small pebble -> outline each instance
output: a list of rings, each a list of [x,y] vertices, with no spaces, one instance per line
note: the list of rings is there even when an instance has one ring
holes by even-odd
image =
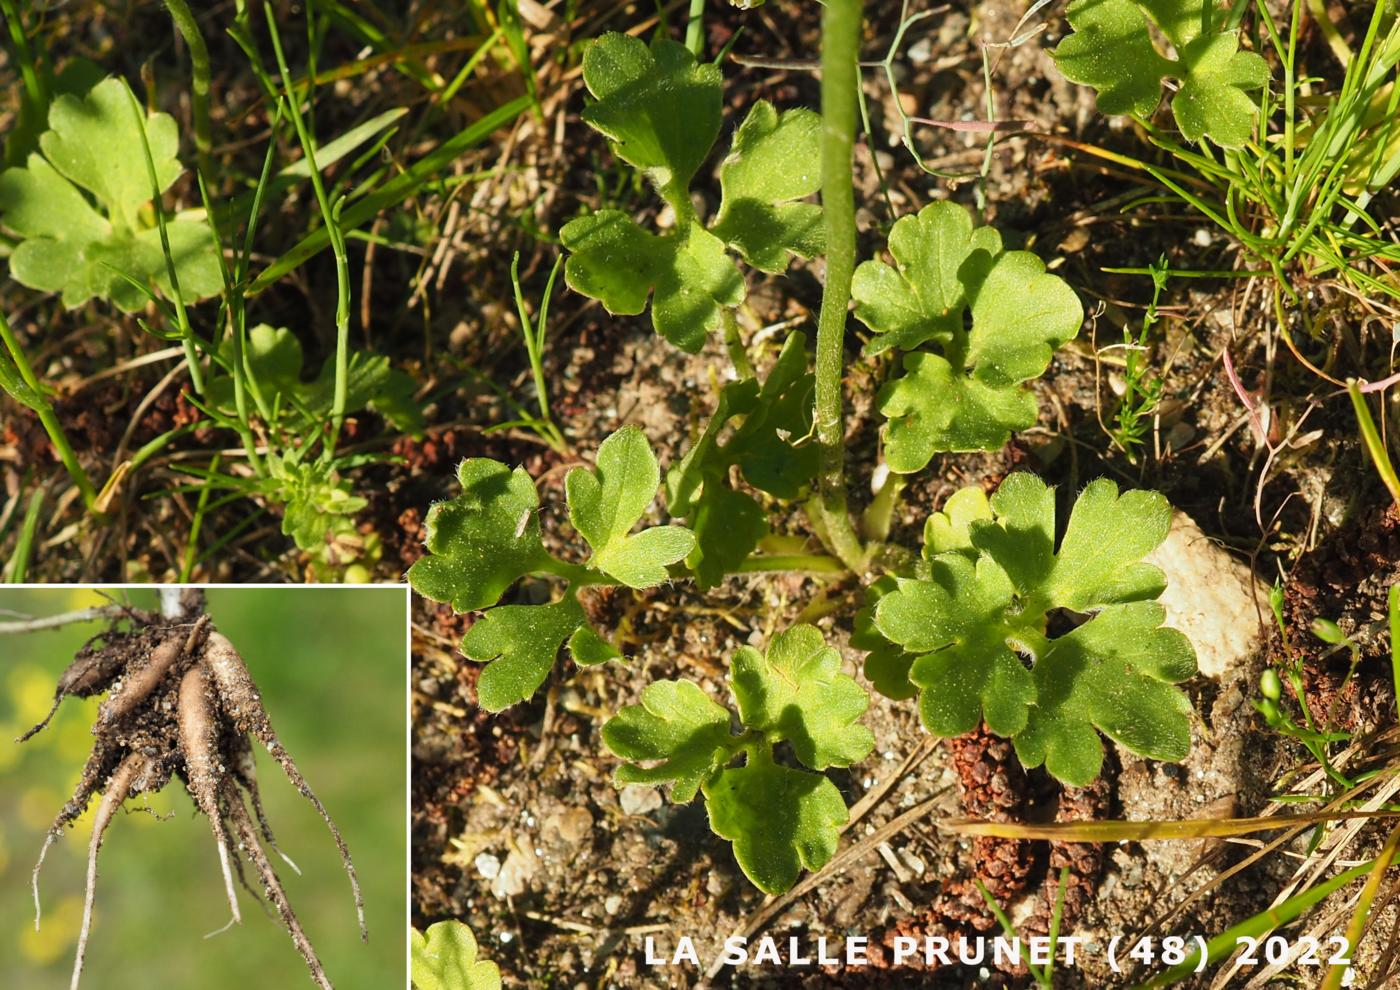
[[[647,814],[660,808],[663,802],[659,790],[651,787],[633,785],[623,789],[619,797],[619,801],[624,814],[637,816]]]

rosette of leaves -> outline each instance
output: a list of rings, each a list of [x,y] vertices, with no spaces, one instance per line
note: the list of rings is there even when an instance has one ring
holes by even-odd
[[[1079,495],[1057,547],[1054,491],[1031,474],[1015,473],[987,501],[979,490],[928,523],[922,574],[897,578],[873,604],[873,631],[910,658],[907,680],[918,691],[921,722],[933,734],[950,738],[971,731],[983,720],[991,732],[1011,738],[1026,767],[1042,765],[1064,783],[1082,787],[1097,778],[1103,759],[1101,731],[1137,755],[1179,762],[1189,750],[1191,706],[1177,685],[1196,673],[1195,650],[1182,632],[1163,626],[1165,611],[1156,600],[1166,586],[1162,571],[1141,559],[1167,536],[1172,511],[1161,494],[1145,491],[1120,492],[1111,480],[1095,480]]]
[[[875,333],[864,350],[871,356],[893,349],[904,351],[903,374],[887,383],[878,396],[878,408],[888,420],[885,430],[886,460],[893,471],[910,474],[924,468],[936,452],[1000,449],[1014,432],[1035,424],[1038,403],[1024,383],[1044,373],[1056,348],[1077,335],[1084,314],[1076,294],[1030,251],[1004,251],[1000,234],[989,226],[975,228],[967,209],[940,201],[894,223],[887,245],[896,265],[870,259],[856,269],[852,288],[856,316]]]
[[[840,655],[826,644],[816,627],[801,624],[775,636],[765,653],[745,645],[733,656],[727,681],[742,731],[731,731],[731,710],[713,700],[694,682],[669,680],[652,683],[643,690],[640,704],[628,706],[603,726],[602,739],[613,753],[629,762],[616,771],[617,784],[669,784],[671,801],[686,804],[702,791],[712,831],[732,842],[736,859],[746,876],[759,888],[774,895],[790,889],[802,869],[818,870],[833,856],[849,813],[838,787],[820,772],[830,767],[847,767],[864,759],[875,745],[872,733],[858,722],[868,707],[869,697],[854,679],[842,673]],[[802,766],[786,766],[775,758],[774,748],[782,742]],[[742,765],[730,766],[741,755]]]
[[[1238,148],[1249,140],[1258,110],[1258,102],[1248,94],[1269,84],[1269,65],[1257,53],[1239,50],[1239,29],[1229,26],[1230,12],[1214,0],[1073,0],[1065,13],[1074,31],[1051,53],[1062,73],[1070,80],[1095,88],[1098,108],[1107,114],[1149,118],[1159,105],[1164,80],[1176,80],[1177,86],[1171,100],[1172,114],[1183,136],[1195,143],[1206,137],[1221,147]],[[1153,27],[1172,44],[1175,58],[1162,53],[1153,39]]]
[[[330,420],[335,390],[335,357],[327,357],[314,380],[303,380],[304,356],[301,343],[290,330],[261,324],[248,331],[245,360],[250,390],[258,390],[277,421],[270,426],[280,426],[298,434],[314,431]],[[349,351],[344,411],[373,410],[402,432],[418,435],[423,427],[422,410],[413,398],[417,385],[410,375],[392,367],[387,356],[355,350]],[[212,375],[206,386],[205,403],[228,418],[236,415],[232,374]],[[222,363],[229,367],[235,357],[231,341],[225,340],[218,351]]]
[[[797,332],[790,335],[761,385],[754,377],[726,384],[721,390],[716,409],[692,447],[667,475],[668,507],[673,516],[688,518],[697,542],[686,562],[702,588],[711,588],[740,566],[769,532],[766,511],[754,497],[730,485],[731,471],[736,468],[748,484],[779,499],[798,499],[817,472],[819,456],[817,445],[806,442],[811,430],[814,377],[808,372],[804,334]]]
[[[24,167],[6,168],[0,175],[0,223],[19,239],[8,262],[13,279],[31,288],[60,293],[65,307],[74,308],[94,297],[109,299],[125,312],[133,312],[147,303],[146,289],[154,285],[167,297],[173,296],[167,261],[151,199],[167,190],[181,173],[176,122],[165,113],[144,114],[124,80],[108,77],[82,96],[65,93],[56,97],[48,109],[48,129],[38,137],[39,151],[28,154]],[[167,217],[165,229],[183,300],[192,301],[212,296],[223,289],[216,239],[201,213]]]
[[[592,551],[582,565],[560,560],[546,550],[541,539],[536,488],[528,473],[488,458],[468,458],[460,466],[461,495],[433,506],[426,519],[428,555],[416,562],[407,574],[412,587],[427,598],[451,604],[457,612],[485,610],[463,638],[462,651],[468,658],[486,663],[477,685],[480,705],[494,712],[531,697],[545,679],[565,642],[575,663],[591,665],[622,657],[620,652],[589,626],[576,594],[582,586],[608,584],[644,589],[668,580],[668,567],[686,557],[696,544],[694,534],[680,525],[655,526],[632,532],[656,496],[660,481],[659,465],[642,431],[627,425],[605,439],[598,449],[595,469],[575,468],[564,479],[570,520]],[[545,604],[497,604],[515,584],[530,575],[562,579],[568,583],[560,598]]]
[[[674,226],[657,234],[617,209],[605,209],[566,223],[559,235],[569,254],[564,273],[569,287],[600,302],[613,315],[640,315],[650,303],[653,326],[670,342],[691,353],[699,352],[710,332],[721,329],[745,296],[744,281],[731,255],[766,273],[782,273],[793,256],[811,257],[823,250],[821,207],[803,201],[820,187],[820,117],[806,108],[780,112],[765,100],[755,104],[734,135],[730,152],[720,167],[721,205],[708,226],[694,211],[688,187],[717,139],[721,123],[722,76],[716,64],[699,64],[684,45],[662,38],[650,45],[629,36],[610,32],[592,43],[584,55],[584,80],[595,101],[582,112],[584,121],[608,138],[617,157],[641,171],[674,211]]]

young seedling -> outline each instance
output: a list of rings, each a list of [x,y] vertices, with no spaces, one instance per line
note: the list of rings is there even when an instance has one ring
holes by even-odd
[[[84,912],[71,982],[73,990],[79,987],[91,924],[100,847],[113,816],[128,798],[158,792],[177,776],[208,823],[215,841],[233,921],[241,920],[232,878],[243,880],[242,861],[249,862],[318,986],[331,990],[331,983],[299,921],[264,850],[262,840],[276,850],[254,774],[250,738],[256,738],[325,821],[340,852],[351,885],[362,938],[365,934],[363,901],[350,854],[340,832],[275,733],[254,681],[232,643],[213,628],[199,595],[186,593],[179,613],[160,617],[130,613],[130,628],[112,627],[80,651],[58,682],[54,708],[67,696],[86,697],[107,692],[94,727],[95,744],[76,788],[49,828],[33,877],[37,929],[39,922],[39,877],[48,849],[83,812],[94,796],[101,796],[89,848]],[[47,725],[51,714],[20,739],[28,739]],[[251,800],[263,839],[245,803]]]

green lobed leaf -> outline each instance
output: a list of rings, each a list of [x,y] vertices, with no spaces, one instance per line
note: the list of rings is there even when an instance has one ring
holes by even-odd
[[[761,387],[752,379],[729,383],[721,391],[719,401],[701,436],[668,475],[668,493],[673,513],[689,516],[694,496],[704,483],[723,484],[731,466],[738,466],[749,484],[778,498],[797,499],[816,476],[820,452],[810,441],[814,376],[808,373],[804,334],[797,332],[790,334]],[[727,441],[721,444],[719,437],[732,420],[744,417]]]
[[[24,167],[7,168],[0,175],[0,221],[22,239],[10,256],[10,273],[18,282],[41,291],[60,292],[65,306],[73,309],[95,296],[109,299],[129,313],[146,305],[145,294],[122,277],[122,273],[145,285],[156,284],[168,298],[173,294],[159,230],[144,213],[153,194],[132,97],[125,81],[108,77],[83,96],[61,93],[49,109],[49,129],[39,136],[40,153],[30,153]],[[200,214],[179,214],[167,220],[167,234],[183,298],[190,302],[216,294],[224,288],[213,233]],[[144,128],[160,191],[167,189],[181,172],[176,155],[178,138],[173,117],[158,113],[145,116]],[[100,210],[79,191],[87,190]]]
[[[628,706],[604,725],[601,738],[612,753],[629,761],[660,761],[648,769],[631,763],[620,767],[615,774],[618,784],[643,784],[672,783],[671,800],[683,804],[693,799],[702,782],[730,760],[732,741],[729,711],[709,698],[702,689],[690,681],[659,681],[648,685],[642,692],[640,704]]]
[[[864,350],[871,356],[895,347],[910,350],[930,341],[948,342],[961,330],[968,299],[959,271],[975,254],[990,259],[1002,253],[1001,235],[988,225],[974,230],[972,217],[965,208],[949,202],[935,202],[914,215],[900,218],[891,229],[887,246],[897,265],[893,267],[880,260],[864,261],[855,271],[852,286],[856,317],[876,333]]]
[[[560,231],[561,242],[570,253],[565,265],[565,280],[573,290],[601,302],[612,315],[638,315],[646,308],[648,296],[653,294],[652,323],[657,332],[684,351],[697,354],[711,332],[723,329],[723,308],[739,306],[745,296],[743,279],[725,252],[724,243],[696,223],[687,223],[667,235],[652,235],[620,210],[602,210],[569,222]]]
[[[477,684],[478,699],[482,708],[495,713],[531,697],[547,677],[562,646],[587,620],[574,597],[567,596],[555,603],[538,605],[503,605],[489,610],[471,626],[462,642],[462,651],[469,659],[486,663]]]
[[[659,468],[645,435],[636,426],[624,426],[600,444],[594,472],[581,467],[570,471],[565,480],[571,522],[594,550],[589,565],[636,589],[650,587],[668,580],[667,566],[684,558],[695,546],[695,535],[681,526],[652,527],[634,535],[628,535],[655,498],[660,480]]]
[[[1098,730],[1137,753],[1159,759],[1181,759],[1189,743],[1189,702],[1174,685],[1195,673],[1195,653],[1184,634],[1161,626],[1165,612],[1154,600],[1165,587],[1161,571],[1140,559],[1164,540],[1170,525],[1170,508],[1160,494],[1140,491],[1120,492],[1104,478],[1089,484],[1076,501],[1057,552],[1054,491],[1029,473],[1009,475],[984,508],[972,495],[955,513],[965,519],[965,532],[950,510],[945,522],[930,521],[927,531],[948,550],[930,557],[927,577],[898,579],[894,588],[872,589],[874,629],[862,641],[879,645],[875,634],[917,656],[909,669],[909,680],[920,688],[921,721],[935,735],[954,735],[975,729],[980,717],[994,733],[1012,737],[1027,766],[1045,765],[1054,776],[1081,787],[1096,777],[1103,756]],[[1061,637],[1047,638],[1047,614],[1053,609],[1092,614],[1088,621]]]
[[[888,242],[896,267],[879,260],[865,261],[856,271],[853,287],[857,315],[874,333],[866,352],[933,347],[905,355],[902,376],[887,382],[878,396],[878,406],[889,421],[885,434],[887,463],[899,474],[922,470],[936,452],[998,449],[1014,431],[1032,426],[1036,416],[1035,398],[1020,384],[1045,372],[1055,348],[1077,335],[1084,311],[1073,291],[1028,251],[1003,251],[1000,235],[990,227],[974,228],[969,212],[955,204],[940,201],[896,222]]]
[[[926,520],[923,537],[924,541],[923,556],[927,559],[942,553],[955,551],[977,553],[972,541],[971,528],[974,523],[993,520],[993,511],[986,495],[979,486],[973,485],[960,489],[946,500],[942,510],[929,515]]]
[[[584,109],[583,120],[610,139],[619,158],[645,171],[658,188],[675,196],[683,196],[718,135],[721,118],[722,77],[717,65],[696,63],[694,55],[682,44],[662,38],[649,47],[639,39],[617,33],[606,33],[589,45],[584,54],[583,79],[596,101]]]
[[[885,432],[886,458],[891,470],[904,474],[918,472],[928,465],[934,454],[943,451],[961,452],[998,449],[1007,442],[1012,432],[1035,425],[1038,403],[1026,389],[994,387],[958,371],[937,354],[918,352],[904,356],[904,375],[883,385],[878,397],[878,408],[888,421]]]
[[[868,651],[863,667],[863,674],[880,693],[893,700],[906,700],[917,695],[918,689],[909,679],[909,673],[916,656],[886,639],[875,625],[874,610],[879,600],[897,587],[897,578],[887,573],[866,586],[864,597],[864,603],[854,616],[850,643],[853,648]]]
[[[1196,656],[1188,639],[1178,630],[1160,627],[1166,611],[1153,601],[1110,606],[1079,628],[1055,640],[1035,668],[1038,698],[1026,730],[1014,739],[1019,758],[1029,768],[1044,763],[1051,774],[1072,786],[1085,786],[1097,777],[1103,761],[1102,746],[1096,728],[1139,755],[1158,760],[1181,761],[1189,753],[1191,704],[1175,685],[1196,673]]]
[[[593,666],[614,660],[625,659],[622,652],[601,636],[588,624],[579,626],[571,635],[568,641],[569,652],[575,663],[580,666]]]
[[[886,638],[918,656],[910,668],[909,680],[920,688],[920,714],[925,727],[938,736],[956,736],[970,731],[983,721],[998,735],[1012,735],[1024,728],[1035,693],[1034,682],[1014,648],[1035,635],[1035,614],[1024,620],[1013,611],[1014,589],[1002,569],[986,557],[974,562],[958,552],[934,557],[929,580],[900,579],[895,590],[881,598],[875,608],[875,625]]]
[[[695,575],[699,587],[704,590],[718,586],[727,575],[736,571],[769,532],[767,517],[763,507],[749,495],[726,487],[720,478],[705,486],[700,496],[693,504],[690,525],[696,539],[695,547],[686,559],[686,564]]]
[[[542,543],[537,515],[539,504],[534,482],[523,468],[512,469],[490,458],[469,458],[459,466],[458,476],[463,491],[453,499],[433,505],[426,516],[426,545],[429,553],[413,564],[408,573],[409,582],[419,594],[436,601],[449,602],[458,613],[493,606],[518,578],[545,565],[549,559]]]
[[[478,947],[471,929],[459,921],[443,921],[429,926],[425,934],[411,928],[411,980],[418,990],[501,990],[502,982],[499,969],[494,962],[478,960]]]
[[[1164,78],[1181,83],[1171,101],[1173,115],[1184,137],[1196,143],[1206,137],[1222,147],[1237,148],[1250,139],[1259,104],[1247,94],[1269,84],[1269,65],[1256,53],[1239,50],[1239,31],[1225,29],[1227,12],[1212,0],[1074,0],[1067,9],[1067,17],[1074,30],[1052,53],[1065,78],[1095,87],[1099,109],[1106,114],[1131,114],[1146,119],[1158,106]],[[1175,49],[1176,59],[1160,54],[1150,33],[1155,23]],[[1214,21],[1209,32],[1202,31],[1207,10]]]
[[[818,628],[803,623],[776,635],[764,654],[749,645],[741,648],[731,660],[730,680],[742,722],[748,727],[789,742],[800,761],[813,770],[848,766],[866,757],[874,746],[874,735],[858,721],[869,706],[869,697],[854,679],[842,673],[840,653],[826,644]]]
[[[791,888],[801,869],[818,870],[830,860],[838,845],[840,829],[850,817],[839,790],[824,776],[774,764],[767,753],[759,750],[744,767],[726,770],[703,785],[711,827],[715,833],[733,842],[735,857],[744,873],[757,887],[769,894],[779,894]]]
[[[780,113],[768,101],[758,101],[735,133],[730,153],[720,167],[721,205],[711,231],[755,267],[774,274],[786,270],[791,255],[807,258],[820,254],[825,245],[821,208],[817,204],[797,202],[820,190],[820,115],[810,110],[798,108]]]

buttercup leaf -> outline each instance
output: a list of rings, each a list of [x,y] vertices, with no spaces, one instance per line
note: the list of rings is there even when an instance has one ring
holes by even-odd
[[[453,499],[433,505],[426,517],[428,555],[415,562],[407,575],[414,588],[431,599],[450,603],[457,612],[486,608],[497,603],[506,590],[523,575],[541,567],[548,559],[541,540],[537,515],[538,499],[533,481],[522,468],[512,469],[487,457],[463,460],[457,474],[463,491]]]
[[[776,765],[762,750],[743,767],[727,770],[703,785],[711,827],[715,833],[733,842],[736,859],[747,877],[762,890],[773,895],[790,889],[801,869],[818,870],[828,862],[838,846],[840,829],[850,817],[840,793],[833,783],[821,775]]]
[[[469,927],[459,921],[446,921],[431,925],[424,934],[411,929],[411,979],[418,990],[500,990],[503,982],[496,963],[478,960],[478,945]]]
[[[694,797],[703,781],[729,761],[731,740],[729,711],[709,698],[697,685],[687,681],[660,681],[651,683],[643,690],[640,704],[628,706],[603,726],[602,740],[615,755],[630,761],[660,761],[649,769],[629,763],[619,768],[616,774],[618,784],[651,784],[672,782],[671,800],[684,804]]]
[[[591,626],[585,624],[579,626],[571,635],[568,641],[569,652],[575,663],[580,666],[593,666],[613,660],[624,659],[623,654],[609,642],[601,637]]]
[[[1186,637],[1175,629],[1161,628],[1165,610],[1150,601],[1108,607],[1088,622],[1055,641],[1035,669],[1038,697],[1027,729],[1014,739],[1018,755],[1028,768],[1044,763],[1052,775],[1074,786],[1086,786],[1100,773],[1103,755],[1096,728],[1141,756],[1178,762],[1186,757],[1190,743],[1190,703],[1175,685],[1196,673],[1195,653]]]
[[[664,194],[684,196],[693,176],[710,151],[720,127],[722,79],[717,65],[697,64],[691,52],[682,44],[660,38],[650,48],[641,40],[618,33],[607,33],[589,45],[584,55],[584,81],[596,101],[583,111],[584,120],[611,140],[618,157],[644,171]]]
[[[923,555],[928,558],[947,552],[960,551],[975,553],[971,535],[971,525],[976,522],[992,520],[993,514],[991,506],[986,495],[980,487],[973,485],[959,490],[947,499],[942,510],[931,514],[925,522]]]
[[[895,222],[888,245],[898,267],[873,259],[858,267],[853,286],[857,316],[875,332],[866,352],[934,346],[904,356],[904,375],[887,382],[878,398],[879,409],[888,418],[886,458],[892,469],[903,474],[922,470],[936,452],[997,449],[1014,431],[1034,425],[1036,400],[1020,383],[1043,374],[1055,348],[1076,335],[1084,313],[1073,291],[1028,251],[1003,252],[1000,235],[990,227],[975,228],[966,209],[943,201]]]
[[[897,588],[897,579],[890,575],[883,575],[866,587],[863,607],[855,613],[850,643],[853,648],[868,651],[863,668],[864,677],[882,694],[894,700],[906,700],[917,695],[918,689],[909,679],[909,673],[916,656],[886,639],[875,625],[874,610],[879,599]]]
[[[813,376],[808,373],[804,334],[791,333],[761,387],[751,378],[724,386],[718,404],[703,433],[679,463],[669,471],[668,490],[673,511],[680,515],[690,515],[692,499],[702,484],[722,485],[730,467],[737,465],[751,485],[780,498],[797,499],[816,474],[819,456],[816,444],[805,442],[811,431]],[[744,419],[725,443],[718,438],[734,417]]]
[[[930,580],[901,579],[894,591],[880,599],[875,608],[875,625],[885,637],[912,653],[920,654],[910,669],[909,680],[920,688],[920,713],[925,726],[936,735],[954,736],[973,730],[982,719],[995,734],[1012,735],[1024,729],[1035,694],[1034,682],[1015,650],[1036,634],[1035,625],[1022,622],[1012,609],[1014,590],[1002,569],[985,557],[975,563],[959,552],[934,557]]]
[[[635,426],[625,426],[606,439],[598,450],[596,471],[576,467],[565,479],[571,522],[594,550],[589,564],[633,588],[646,588],[663,582],[668,578],[667,566],[684,558],[694,548],[695,534],[679,526],[653,527],[635,535],[629,535],[656,495],[660,480],[659,467],[644,434]]]
[[[679,231],[662,236],[647,232],[621,211],[605,210],[568,222],[560,231],[561,240],[570,253],[565,266],[566,283],[577,292],[600,301],[613,315],[637,315],[646,308],[648,296],[652,294],[652,319],[655,330],[684,351],[698,353],[710,333],[722,329],[724,308],[738,306],[744,299],[744,281],[726,253],[723,242],[696,223],[685,224]]]
[[[766,515],[762,507],[749,495],[726,488],[720,479],[715,479],[713,484],[707,483],[700,496],[693,504],[690,525],[695,535],[696,545],[685,561],[702,589],[716,587],[728,573],[735,572],[769,531]]]
[[[723,201],[711,231],[758,269],[776,274],[785,270],[791,255],[809,258],[821,252],[825,243],[821,209],[817,204],[796,202],[817,192],[820,187],[820,116],[811,110],[798,108],[779,113],[769,102],[758,101],[735,133],[731,151],[719,170]]]
[[[995,450],[1006,443],[1012,432],[1034,426],[1038,410],[1034,396],[1024,389],[991,386],[972,376],[958,373],[945,359],[933,353],[917,352],[904,356],[904,375],[885,384],[878,397],[878,407],[888,421],[886,429],[886,459],[893,472],[912,473],[922,470],[938,451]]]
[[[872,732],[857,722],[870,704],[865,691],[851,678],[841,672],[841,654],[827,645],[816,627],[802,623],[779,634],[770,643],[766,654],[746,645],[732,658],[730,680],[744,725],[789,741],[799,760],[816,771],[833,766],[849,766],[867,756],[875,744]]]
[[[1171,511],[1160,494],[1137,491],[1122,493],[1106,478],[1091,483],[1077,499],[1057,552],[1054,491],[1032,475],[1015,473],[983,505],[970,495],[941,522],[931,521],[926,529],[946,550],[930,557],[927,577],[898,579],[893,590],[875,588],[874,629],[862,632],[862,646],[879,649],[878,636],[914,655],[907,678],[920,689],[921,720],[932,733],[948,736],[970,731],[982,719],[994,733],[1011,737],[1027,766],[1046,765],[1051,774],[1080,787],[1096,777],[1102,758],[1099,730],[1135,752],[1160,759],[1182,759],[1189,743],[1189,703],[1175,685],[1195,673],[1195,653],[1185,635],[1162,626],[1165,611],[1153,601],[1165,587],[1160,570],[1140,560],[1167,536]],[[1055,639],[1047,636],[1047,614],[1053,609],[1092,614],[1086,623]],[[953,516],[966,519],[967,546]]]
[[[930,341],[949,341],[961,329],[967,302],[966,288],[958,275],[963,265],[976,253],[988,261],[1002,252],[1001,235],[992,227],[973,228],[972,218],[965,208],[945,201],[928,205],[916,215],[903,217],[892,227],[888,246],[897,268],[875,259],[861,263],[853,276],[852,295],[856,302],[855,315],[877,334],[866,347],[866,354],[877,354],[894,347],[910,350]]]
[[[462,651],[470,659],[486,664],[476,685],[481,708],[495,712],[531,697],[547,677],[561,647],[585,621],[582,609],[571,596],[543,605],[504,605],[489,610],[469,629],[462,643]]]
[[[9,260],[14,279],[34,289],[61,293],[64,305],[71,309],[96,296],[110,299],[126,312],[145,306],[146,296],[123,277],[123,273],[142,284],[158,286],[168,298],[173,293],[159,231],[143,210],[153,196],[136,110],[126,82],[108,77],[83,96],[64,93],[55,98],[49,110],[49,130],[39,136],[40,153],[30,153],[24,167],[9,168],[0,173],[0,222],[22,238]],[[219,293],[223,286],[213,234],[202,216],[177,215],[167,220],[167,235],[183,298],[189,302]],[[173,118],[163,113],[144,116],[144,126],[160,192],[168,188],[181,171],[176,155],[178,139]]]
[[[1238,31],[1224,28],[1227,12],[1212,0],[1073,0],[1065,14],[1075,31],[1054,50],[1054,58],[1067,79],[1095,87],[1099,109],[1107,114],[1131,114],[1146,119],[1159,105],[1163,79],[1175,79],[1181,83],[1171,102],[1173,115],[1184,137],[1195,142],[1207,137],[1221,147],[1236,148],[1246,143],[1252,132],[1259,105],[1247,94],[1269,84],[1269,66],[1257,53],[1240,51]],[[1155,23],[1175,49],[1176,59],[1159,53],[1150,31]],[[1202,30],[1208,12],[1213,22],[1209,33]]]

